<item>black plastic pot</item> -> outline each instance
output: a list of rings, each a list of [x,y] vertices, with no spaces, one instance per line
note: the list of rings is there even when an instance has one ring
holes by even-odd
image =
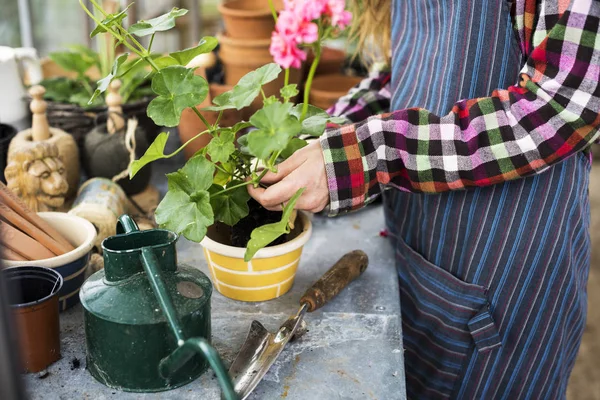
[[[57,271],[49,268],[34,266],[12,267],[1,271],[9,289],[9,301],[17,328],[22,367],[24,372],[39,372],[60,358],[60,340],[58,295],[63,283],[63,279]]]
[[[13,139],[17,132],[16,128],[10,125],[0,124],[0,180],[4,183],[6,183],[6,180],[4,176],[4,171],[6,167],[7,163],[8,150],[10,142]]]

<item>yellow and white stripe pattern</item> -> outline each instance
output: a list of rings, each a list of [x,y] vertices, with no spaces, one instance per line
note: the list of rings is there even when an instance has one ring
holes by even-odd
[[[236,300],[252,302],[264,301],[276,298],[288,292],[292,286],[303,248],[312,233],[312,224],[306,213],[300,212],[296,221],[301,224],[302,230],[295,238],[283,244],[265,248],[258,251],[251,261],[244,261],[245,249],[226,245],[215,241],[206,236],[201,243],[213,279],[213,283],[218,292],[225,296]]]
[[[225,296],[236,300],[247,301],[263,301],[275,298],[284,294],[292,287],[293,281],[301,255],[302,247],[281,256],[261,259],[256,259],[246,262],[240,258],[230,257],[203,249],[213,278],[213,283],[218,291]]]

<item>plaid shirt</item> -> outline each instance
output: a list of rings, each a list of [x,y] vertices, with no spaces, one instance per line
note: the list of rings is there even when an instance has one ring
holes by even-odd
[[[330,215],[361,208],[390,186],[405,191],[430,193],[462,189],[473,186],[487,186],[538,173],[584,149],[597,139],[600,120],[600,31],[600,0],[515,0],[512,7],[513,20],[524,61],[519,82],[514,86],[496,90],[488,97],[457,101],[449,114],[441,117],[418,107],[390,112],[389,73],[377,73],[370,76],[353,89],[328,111],[332,114],[346,117],[351,124],[329,130],[321,137],[330,194]]]

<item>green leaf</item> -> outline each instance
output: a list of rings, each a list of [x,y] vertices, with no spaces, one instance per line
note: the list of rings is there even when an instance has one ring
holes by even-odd
[[[242,122],[244,121],[236,123],[233,127],[229,128],[235,133],[239,132],[240,130],[245,129],[253,125],[248,122]]]
[[[277,102],[263,108],[255,113],[249,120],[258,130],[253,131],[248,134],[248,146],[251,153],[260,159],[267,159],[273,151],[285,150],[290,138],[301,132],[302,127],[298,120],[290,114],[291,108],[291,103],[281,103]]]
[[[152,89],[158,96],[149,103],[147,110],[147,115],[159,126],[173,127],[178,125],[180,120],[181,114],[184,109],[190,107],[194,107],[202,102],[205,98],[208,92],[208,84],[204,78],[194,75],[194,70],[180,66],[170,66],[161,70],[155,74],[152,80]]]
[[[278,98],[276,96],[272,95],[273,96],[268,97],[263,100],[263,105],[266,106],[273,104],[277,102],[278,102]]]
[[[230,226],[234,225],[249,214],[249,210],[247,203],[250,198],[246,187],[240,187],[217,196],[212,196],[216,193],[223,190],[223,188],[217,185],[213,185],[209,190],[211,197],[210,201],[214,212],[214,217],[216,221],[220,221]],[[239,184],[243,182],[234,180],[229,183],[228,188]]]
[[[119,68],[127,59],[129,55],[128,53],[124,53],[115,59],[111,71],[108,75],[101,79],[97,81],[97,86],[92,96],[89,100],[88,104],[92,104],[98,95],[105,92],[108,88],[113,79],[117,76],[117,72]]]
[[[239,149],[241,153],[246,155],[253,156],[248,146],[248,134],[245,135],[241,136],[240,136],[237,141],[238,145],[239,145]]]
[[[152,144],[148,148],[143,156],[138,160],[133,161],[130,167],[129,175],[131,179],[146,165],[154,161],[159,159],[166,158],[164,151],[169,136],[169,132],[162,132],[157,136]]]
[[[280,89],[280,93],[281,95],[286,101],[298,95],[300,93],[299,92],[297,88],[297,84],[289,84]]]
[[[139,37],[150,35],[156,32],[168,30],[175,27],[175,19],[184,15],[187,14],[188,10],[174,7],[171,11],[158,17],[145,21],[140,21],[134,24],[128,29],[129,33],[133,34]]]
[[[215,166],[202,155],[196,155],[187,161],[184,167],[175,172],[166,175],[168,180],[168,184],[169,190],[180,190],[190,195],[198,191],[205,190],[209,188],[212,184]]]
[[[260,93],[261,87],[265,84],[275,80],[282,70],[278,64],[270,63],[251,72],[242,77],[238,83],[233,89],[218,96],[213,99],[215,106],[206,108],[203,110],[214,111],[219,111],[229,109],[235,109],[239,110],[250,105]]]
[[[83,76],[88,69],[95,64],[94,60],[87,56],[78,52],[68,51],[70,52],[54,52],[49,54],[49,58],[62,68],[67,71],[71,71],[76,72],[79,76]]]
[[[332,117],[323,110],[309,104],[305,118],[302,122],[302,133],[312,136],[320,136],[324,133],[327,123],[330,122],[339,123],[345,121],[345,119],[338,117]],[[302,104],[298,104],[292,108],[291,114],[300,119],[302,111]]]
[[[156,221],[161,227],[184,235],[187,239],[195,242],[199,242],[205,237],[208,226],[212,225],[214,221],[214,216],[210,201],[209,191],[201,190],[190,195],[182,190],[170,189],[157,208],[155,212]]]
[[[289,220],[295,205],[297,201],[305,189],[301,187],[294,195],[284,207],[281,221],[275,223],[264,225],[253,230],[251,234],[251,238],[247,245],[244,259],[246,262],[251,260],[258,251],[266,246],[282,235],[290,232],[289,224]]]
[[[110,29],[114,24],[121,25],[123,19],[127,16],[127,12],[129,8],[134,4],[130,3],[125,9],[118,13],[114,14],[108,14],[106,18],[101,23]],[[105,28],[99,25],[91,32],[90,37],[92,38],[96,36],[97,34],[106,32]]]
[[[281,158],[286,159],[290,157],[293,153],[309,144],[308,143],[307,141],[296,137],[294,137],[289,141],[287,146],[286,147],[282,152],[280,155]]]
[[[235,133],[229,129],[225,129],[220,132],[220,134],[212,139],[207,146],[207,150],[213,162],[219,163],[223,163],[227,162],[230,156],[235,150],[234,140],[235,138]]]
[[[217,169],[215,175],[213,179],[214,184],[219,185],[222,190],[222,186],[226,185],[231,179],[236,166],[236,163],[233,161],[229,161],[231,162],[224,163],[220,165],[221,169]],[[227,171],[223,172],[222,170]]]
[[[181,65],[185,66],[193,59],[198,55],[208,53],[215,49],[218,44],[218,40],[213,37],[205,37],[200,40],[197,46],[168,54]]]
[[[159,69],[162,69],[168,67],[168,66],[179,65],[179,63],[173,57],[166,55],[168,56],[163,56],[154,60],[154,62]]]

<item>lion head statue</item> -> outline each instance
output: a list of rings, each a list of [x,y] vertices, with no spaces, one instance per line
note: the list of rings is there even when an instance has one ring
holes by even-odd
[[[63,205],[68,189],[68,184],[66,178],[66,170],[60,157],[56,145],[46,142],[41,142],[29,148],[14,152],[9,158],[5,173],[8,188],[16,194],[34,211],[54,211]]]

